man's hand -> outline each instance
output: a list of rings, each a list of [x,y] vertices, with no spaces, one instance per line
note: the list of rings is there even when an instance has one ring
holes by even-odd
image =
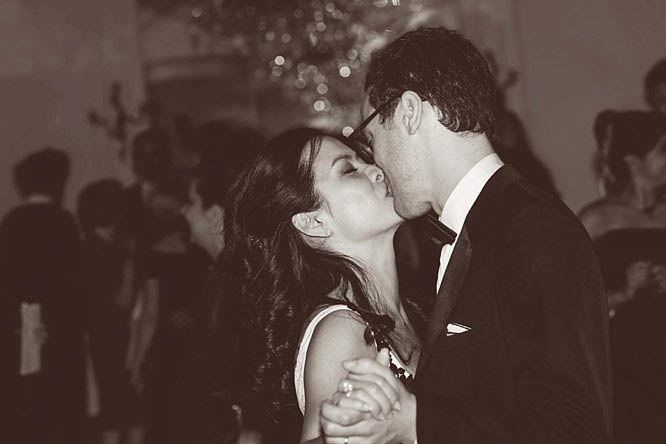
[[[340,382],[340,390],[334,395],[332,400],[326,401],[322,404],[320,419],[325,442],[331,444],[341,443],[358,444],[363,443],[414,442],[416,438],[416,399],[402,384],[388,367],[388,354],[386,350],[382,350],[375,359],[363,358],[343,363],[343,367],[349,371],[348,378]],[[374,411],[378,408],[380,413],[378,418]],[[368,413],[371,406],[373,414]],[[364,405],[365,409],[357,408]]]

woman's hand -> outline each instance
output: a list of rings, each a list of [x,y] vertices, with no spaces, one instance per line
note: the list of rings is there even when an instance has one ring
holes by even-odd
[[[332,401],[325,401],[322,405],[320,413],[320,421],[325,443],[336,444],[345,442],[356,443],[413,442],[416,437],[416,399],[404,386],[388,367],[389,355],[384,349],[376,359],[364,358],[343,362],[343,367],[350,372],[347,378],[340,383],[345,386],[335,394],[334,399],[338,401],[338,406]],[[355,408],[347,408],[348,405],[356,404],[360,399],[356,395],[361,393],[368,395],[373,410],[384,416],[384,419],[379,419]],[[360,402],[368,404],[368,397]]]
[[[633,299],[639,291],[648,287],[651,283],[652,273],[651,274],[652,263],[645,261],[637,261],[629,266],[626,271],[626,285],[624,293],[620,302],[625,302]]]
[[[620,304],[634,299],[639,292],[648,291],[666,292],[666,266],[656,264],[646,261],[638,261],[631,264],[626,270],[626,285],[623,290],[617,290],[608,293],[608,305],[611,310]]]
[[[337,392],[333,395],[331,402],[335,405],[344,408],[356,410],[369,413],[376,419],[381,420],[392,417],[394,408],[399,407],[397,390],[393,387],[383,378],[373,373],[361,373],[349,372],[346,378],[340,381]],[[378,354],[376,360],[382,366],[388,368],[390,362],[390,358],[387,349],[382,349]]]
[[[652,284],[658,293],[666,293],[666,266],[661,264],[655,264],[650,268]]]

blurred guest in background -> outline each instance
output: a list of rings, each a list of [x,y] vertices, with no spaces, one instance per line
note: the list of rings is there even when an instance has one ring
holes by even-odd
[[[666,314],[666,206],[661,198],[663,188],[666,183],[666,115],[640,111],[614,112],[605,110],[596,118],[595,131],[602,155],[602,178],[608,191],[607,196],[589,205],[581,212],[581,219],[592,236],[605,280],[612,319],[610,326],[614,379],[614,426],[616,443],[659,443],[666,426],[666,386],[663,382],[663,375],[666,371]]]
[[[512,166],[531,184],[544,190],[558,194],[550,172],[535,154],[530,146],[524,126],[517,114],[504,106],[500,106],[496,115],[495,129],[491,142],[495,150],[504,162]]]
[[[662,59],[653,65],[646,75],[644,82],[645,99],[652,110],[666,114],[666,59]]]
[[[136,394],[130,385],[129,375],[125,367],[128,346],[130,313],[134,295],[135,267],[133,243],[120,229],[126,213],[123,184],[113,179],[103,179],[90,184],[81,191],[78,201],[78,215],[84,238],[84,267],[81,278],[85,280],[85,292],[88,308],[88,325],[90,349],[100,401],[100,421],[102,428],[102,444],[123,443],[136,444],[142,442],[144,431],[139,422],[138,401]],[[127,440],[121,440],[126,433]]]
[[[666,426],[666,385],[663,378],[666,373],[666,291],[663,284],[666,279],[663,264],[658,271],[650,270],[647,274],[651,274],[655,284],[651,291],[645,291],[620,307],[611,321],[610,330],[614,379],[614,427],[616,444],[651,443],[662,443]],[[658,243],[663,253],[666,246],[663,240]]]
[[[192,417],[192,424],[189,442],[194,443],[208,442],[211,436],[220,438],[221,442],[230,442],[238,436],[239,429],[233,402],[237,401],[230,393],[231,389],[238,385],[234,364],[240,360],[236,346],[238,338],[237,330],[233,326],[233,321],[238,319],[238,314],[233,309],[233,300],[208,298],[218,289],[224,290],[212,273],[213,264],[221,253],[224,245],[222,231],[225,204],[229,182],[229,178],[220,170],[217,175],[213,165],[207,165],[205,169],[197,169],[197,175],[190,184],[188,200],[182,209],[190,227],[191,241],[207,253],[208,274],[203,285],[203,297],[197,311],[198,320],[191,348],[191,363],[187,380],[190,384],[186,388],[189,392],[191,404],[195,413]],[[216,329],[218,334],[213,333],[213,320],[221,314],[227,315],[224,323]],[[208,397],[209,389],[216,392],[214,397]],[[232,360],[227,358],[234,355]]]
[[[638,290],[649,284],[652,265],[666,262],[656,246],[659,240],[666,240],[666,214],[666,206],[660,198],[662,188],[666,185],[666,117],[661,114],[641,111],[628,111],[601,115],[605,123],[599,123],[602,143],[603,179],[607,189],[611,191],[607,196],[586,206],[580,213],[580,217],[594,241],[605,278],[610,308],[633,298]]]
[[[502,78],[499,64],[493,52],[488,50],[484,55],[497,86],[497,106],[494,130],[491,140],[494,149],[504,162],[511,165],[526,179],[532,184],[546,191],[551,191],[558,194],[550,172],[543,163],[534,153],[530,145],[525,127],[517,113],[510,109],[507,102],[508,91],[519,81],[519,73],[511,68]]]
[[[224,121],[210,121],[200,127],[196,139],[200,148],[200,161],[194,172],[189,188],[189,197],[183,211],[190,228],[191,241],[205,250],[213,261],[217,259],[224,246],[222,232],[227,195],[230,185],[243,166],[257,154],[263,142],[261,134],[250,128]]]
[[[615,196],[624,192],[624,184],[621,184],[615,180],[613,174],[610,170],[610,165],[607,161],[609,154],[609,150],[612,133],[612,122],[618,112],[608,109],[601,112],[596,116],[593,127],[593,131],[597,148],[593,160],[593,168],[597,181],[598,194],[603,198]]]
[[[212,120],[203,124],[198,128],[196,138],[201,153],[199,165],[200,168],[209,169],[224,173],[225,177],[234,178],[245,164],[249,162],[258,152],[264,142],[264,137],[260,132],[253,128],[236,122],[224,120]]]
[[[206,268],[201,256],[190,248],[186,223],[179,211],[186,200],[187,184],[182,178],[177,177],[157,184],[146,205],[151,216],[157,223],[151,227],[150,238],[152,242],[144,249],[137,253],[137,298],[128,361],[133,383],[145,394],[148,434],[148,443],[184,442],[178,440],[177,431],[182,429],[181,420],[185,418],[183,414],[183,379],[187,362],[195,309],[197,305]]]
[[[224,246],[222,231],[224,216],[224,210],[229,184],[229,179],[224,173],[217,174],[211,173],[194,178],[190,184],[188,200],[182,209],[190,228],[192,242],[202,248],[210,257],[212,261],[216,260]]]
[[[14,181],[23,202],[7,214],[0,227],[0,282],[2,333],[1,380],[6,384],[2,402],[8,404],[7,414],[2,414],[7,426],[2,428],[0,441],[16,443],[82,443],[85,408],[84,325],[81,295],[81,264],[79,236],[73,216],[61,207],[64,190],[70,167],[69,158],[63,151],[47,148],[28,156],[14,167]]]
[[[228,122],[214,121],[203,125],[198,139],[201,147],[201,159],[190,185],[188,202],[183,207],[183,212],[189,224],[192,242],[202,248],[209,256],[209,271],[204,288],[203,298],[198,314],[198,326],[192,346],[193,356],[189,380],[194,383],[189,387],[194,405],[199,415],[195,415],[189,442],[209,442],[213,438],[220,442],[260,442],[261,438],[252,408],[248,403],[247,392],[240,382],[238,375],[244,361],[248,358],[238,346],[239,342],[240,310],[238,306],[239,298],[225,291],[226,287],[220,274],[215,272],[213,265],[224,249],[223,226],[228,189],[241,166],[259,150],[262,139],[259,134],[249,129],[237,130]]]
[[[171,156],[170,141],[167,133],[155,126],[138,133],[133,139],[131,149],[132,168],[136,182],[126,190],[127,207],[127,216],[123,222],[128,226],[123,228],[135,238],[138,250],[145,248],[157,239],[161,234],[155,232],[155,226],[159,223],[154,213],[148,210],[147,202],[155,192],[156,186],[176,175]]]

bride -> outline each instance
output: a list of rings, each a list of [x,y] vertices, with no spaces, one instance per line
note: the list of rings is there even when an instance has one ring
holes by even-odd
[[[320,436],[319,405],[338,391],[338,382],[348,376],[340,362],[359,357],[380,357],[408,387],[413,378],[419,357],[421,331],[425,324],[421,301],[399,288],[393,237],[403,220],[394,211],[393,200],[383,172],[376,166],[363,162],[343,140],[311,128],[296,128],[285,132],[270,140],[255,161],[245,168],[232,187],[225,222],[225,259],[222,263],[230,281],[231,291],[241,297],[246,311],[244,337],[249,358],[248,382],[268,418],[263,441],[289,442],[313,440]],[[347,385],[349,397],[340,402],[379,418],[391,411],[396,400],[378,393],[364,380]]]

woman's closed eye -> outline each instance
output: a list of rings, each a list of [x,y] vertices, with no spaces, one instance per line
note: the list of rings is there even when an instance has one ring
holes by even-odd
[[[353,174],[354,173],[358,171],[358,168],[352,162],[346,161],[342,171],[343,175]]]

